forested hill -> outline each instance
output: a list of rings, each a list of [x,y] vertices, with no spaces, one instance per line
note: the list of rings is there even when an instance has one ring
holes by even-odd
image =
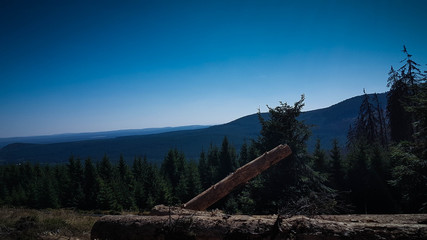
[[[261,128],[257,114],[252,114],[225,124],[198,129],[167,132],[156,134],[118,137],[114,138],[44,144],[16,143],[10,144],[0,149],[0,163],[16,163],[26,161],[44,163],[56,163],[67,162],[71,155],[84,159],[89,157],[95,161],[99,160],[106,154],[113,161],[117,161],[122,153],[126,161],[130,162],[137,156],[146,156],[150,162],[161,162],[169,149],[176,148],[184,152],[187,158],[197,160],[202,150],[208,150],[211,144],[219,147],[225,135],[238,152],[241,145],[246,141],[257,138]],[[337,138],[341,145],[345,145],[348,128],[357,116],[363,96],[356,96],[327,108],[304,112],[300,117],[306,124],[311,125],[312,135],[308,143],[308,150],[313,149],[316,139],[320,138],[323,149],[330,149],[332,138]],[[378,94],[381,106],[385,110],[386,102],[386,93]],[[268,113],[263,113],[264,118],[268,117]]]
[[[167,132],[186,130],[192,130],[205,128],[210,126],[198,125],[188,125],[190,126],[170,127],[155,128],[135,129],[118,130],[98,132],[74,133],[56,134],[50,135],[34,136],[26,137],[22,137],[0,138],[0,149],[5,146],[12,143],[27,143],[44,144],[76,141],[93,140],[107,139],[119,137],[124,136],[143,135],[156,134]]]

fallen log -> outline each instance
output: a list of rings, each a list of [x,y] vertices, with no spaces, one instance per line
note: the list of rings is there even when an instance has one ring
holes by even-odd
[[[411,240],[422,240],[427,239],[427,225],[422,223],[427,220],[427,214],[397,215],[327,215],[307,217],[303,216],[295,216],[290,218],[274,215],[255,216],[237,215],[230,215],[213,212],[200,212],[189,210],[183,210],[182,215],[179,209],[173,209],[171,215],[153,216],[139,216],[129,215],[101,217],[94,225],[91,232],[91,240],[101,240],[114,239],[123,240],[144,239],[148,240],[169,239],[219,240],[250,239],[254,240],[269,239],[282,240],[289,239],[335,240],[342,239],[363,239],[378,240],[388,239]]]
[[[290,155],[292,152],[288,145],[280,145],[275,148],[265,153],[259,157],[239,168],[233,173],[232,173],[220,181],[189,201],[183,205],[183,208],[202,211],[207,209],[207,208],[227,195],[234,189],[238,186],[247,182],[278,162]]]

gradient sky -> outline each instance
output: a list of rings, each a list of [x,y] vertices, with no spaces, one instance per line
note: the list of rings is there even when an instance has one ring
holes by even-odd
[[[172,126],[221,124],[261,110],[266,111],[266,105],[277,106],[280,101],[294,103],[302,93],[306,96],[306,111],[326,107],[353,96],[360,95],[365,87],[368,93],[386,91],[387,74],[391,65],[399,67],[404,56],[401,51],[404,43],[416,62],[427,64],[427,1],[346,1],[219,1],[75,1],[71,0],[33,1],[1,0],[0,5],[0,137],[10,137]]]

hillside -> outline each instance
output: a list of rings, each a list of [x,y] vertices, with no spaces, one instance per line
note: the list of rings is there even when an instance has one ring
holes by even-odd
[[[210,126],[196,125],[188,125],[190,126],[170,127],[156,128],[134,129],[119,130],[113,131],[94,132],[78,133],[59,134],[36,136],[24,137],[20,137],[0,138],[0,148],[12,143],[27,143],[44,144],[77,141],[107,139],[125,136],[142,135],[155,134],[175,131],[186,130],[192,130],[205,128]]]
[[[41,144],[27,143],[16,143],[10,144],[0,149],[0,162],[6,163],[27,161],[45,163],[57,163],[66,162],[71,155],[84,159],[90,157],[95,160],[100,160],[106,153],[112,161],[117,161],[122,153],[127,162],[131,162],[135,156],[147,156],[148,160],[159,163],[164,157],[168,150],[175,147],[184,152],[187,158],[197,160],[202,149],[207,150],[211,144],[219,146],[226,135],[229,140],[238,150],[245,141],[257,138],[261,129],[257,114],[252,114],[225,124],[190,130],[183,130],[153,134],[115,137],[114,138]],[[356,96],[327,108],[304,112],[300,118],[307,124],[311,125],[312,135],[308,143],[309,151],[313,149],[316,138],[320,138],[324,149],[329,149],[333,138],[337,138],[341,144],[345,144],[348,127],[357,116],[363,96]],[[381,104],[385,109],[386,101],[386,93],[378,94]],[[263,117],[268,117],[268,113],[263,113]]]

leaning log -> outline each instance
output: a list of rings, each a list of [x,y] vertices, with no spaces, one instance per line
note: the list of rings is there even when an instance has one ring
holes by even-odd
[[[258,175],[262,172],[291,154],[292,152],[288,145],[280,145],[275,148],[265,153],[259,157],[239,168],[233,173],[232,173],[220,181],[189,201],[183,205],[183,208],[201,211],[206,210],[210,206],[224,197],[230,193],[234,189],[238,186],[243,184],[247,182]]]

